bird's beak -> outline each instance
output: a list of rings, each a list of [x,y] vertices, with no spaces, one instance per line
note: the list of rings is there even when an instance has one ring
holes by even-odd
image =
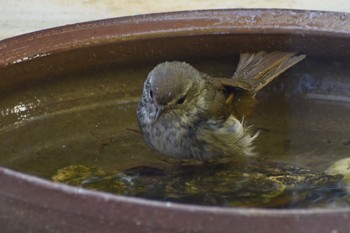
[[[157,121],[163,112],[165,108],[163,107],[165,106],[157,106],[156,108],[155,121]]]

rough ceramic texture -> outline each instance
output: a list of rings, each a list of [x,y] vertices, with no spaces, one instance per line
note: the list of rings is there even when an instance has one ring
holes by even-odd
[[[92,20],[151,13],[179,11],[185,10],[243,8],[275,8],[298,9],[320,10],[350,12],[350,2],[347,0],[335,0],[331,1],[327,0],[297,0],[289,1],[267,0],[263,1],[259,0],[222,0],[218,1],[208,0],[194,0],[158,1],[156,5],[153,0],[132,1],[128,0],[120,0],[116,1],[108,0],[101,0],[97,1],[93,0],[74,1],[60,0],[53,0],[49,1],[43,0],[14,0],[10,1],[2,1],[0,9],[0,40],[4,38],[55,26],[63,25]]]
[[[0,42],[0,89],[3,93],[21,85],[27,85],[40,79],[58,77],[66,72],[85,72],[91,69],[122,65],[136,65],[146,60],[155,63],[168,59],[205,58],[224,58],[243,50],[297,50],[310,56],[333,57],[345,57],[350,55],[350,15],[341,13],[275,10],[232,10],[228,11],[200,11],[121,18],[74,25],[38,32],[6,40]],[[350,227],[350,209],[272,210],[246,209],[192,206],[150,201],[123,197],[85,190],[54,183],[0,167],[0,225],[3,232],[168,232],[244,232],[306,232],[310,233],[331,232],[347,232]]]

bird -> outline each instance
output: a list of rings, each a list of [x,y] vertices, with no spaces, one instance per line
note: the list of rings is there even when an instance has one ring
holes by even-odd
[[[241,53],[236,70],[231,78],[213,77],[201,72],[186,62],[178,61],[166,61],[155,66],[148,75],[144,83],[142,95],[137,108],[137,118],[139,127],[144,140],[147,145],[165,156],[183,160],[191,160],[210,161],[235,156],[256,156],[254,141],[258,136],[260,132],[253,132],[252,127],[245,124],[243,117],[239,120],[237,114],[233,114],[235,103],[244,97],[253,101],[257,93],[280,74],[305,58],[307,55],[299,55],[295,52],[276,51],[270,52],[261,51],[256,53]]]

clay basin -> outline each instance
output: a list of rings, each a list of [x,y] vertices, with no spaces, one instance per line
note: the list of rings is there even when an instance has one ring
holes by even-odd
[[[263,100],[276,100],[276,106],[283,106],[290,126],[301,122],[292,119],[303,119],[318,130],[317,137],[313,137],[300,130],[308,127],[301,127],[288,131],[297,141],[299,146],[286,138],[281,141],[259,141],[260,145],[275,145],[263,152],[268,156],[279,155],[287,149],[300,156],[282,156],[285,161],[322,170],[329,164],[321,162],[327,160],[331,161],[348,156],[348,117],[341,117],[347,114],[350,85],[348,62],[350,55],[350,14],[343,13],[285,10],[212,10],[146,15],[104,20],[72,25],[41,31],[0,41],[0,105],[2,116],[1,128],[0,171],[0,224],[2,232],[214,232],[347,232],[350,227],[350,209],[345,207],[330,208],[288,209],[234,208],[164,202],[116,195],[74,187],[48,181],[54,171],[67,165],[84,162],[114,169],[127,161],[128,165],[151,164],[154,156],[133,132],[125,129],[135,127],[135,107],[148,71],[157,63],[168,60],[183,60],[210,74],[225,75],[232,74],[240,51],[287,50],[307,54],[308,60],[296,67],[261,94],[261,102],[264,109],[269,109]],[[273,97],[273,93],[288,97],[303,94],[305,101],[297,99],[284,104]],[[301,156],[311,144],[320,157]],[[309,114],[318,110],[316,121],[307,121]],[[296,115],[293,106],[305,109]],[[323,101],[334,101],[338,103],[330,107]],[[286,131],[280,131],[279,140],[287,135]],[[314,138],[321,138],[323,143],[315,144]],[[280,115],[271,114],[271,118],[282,119]],[[275,124],[271,124],[271,128],[266,133],[273,132]],[[336,132],[330,139],[324,136]],[[302,77],[296,81],[289,76]],[[128,154],[130,147],[136,150]],[[335,154],[331,148],[338,148]]]

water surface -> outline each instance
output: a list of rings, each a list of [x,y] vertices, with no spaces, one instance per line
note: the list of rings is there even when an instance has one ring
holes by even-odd
[[[138,172],[149,169],[151,176],[148,186],[155,180],[174,179],[174,172],[182,169],[181,165],[164,160],[160,154],[148,148],[137,131],[136,108],[145,79],[152,66],[146,65],[135,69],[130,68],[100,71],[89,74],[63,77],[49,80],[14,91],[0,98],[0,111],[2,118],[0,125],[0,164],[5,167],[50,179],[60,170],[72,166],[99,169],[108,177],[120,174],[127,169],[139,168]],[[307,58],[274,81],[257,95],[259,103],[253,114],[245,117],[245,122],[261,133],[255,145],[260,158],[270,161],[280,161],[322,173],[330,164],[339,159],[349,157],[350,145],[350,66],[347,62],[320,60]],[[189,61],[196,68],[213,76],[231,76],[235,68],[235,60],[216,60],[203,62]],[[327,207],[348,205],[340,191],[330,199],[325,198],[320,202],[312,201],[298,205],[304,207]],[[189,169],[198,172],[196,179],[206,179],[214,167],[205,172],[201,169]],[[155,199],[167,199],[159,195],[151,197]],[[241,202],[229,206],[245,206]],[[217,205],[226,205],[224,200]],[[104,188],[100,187],[104,191],[114,191]],[[187,203],[192,201],[174,200]],[[99,185],[89,187],[99,189]],[[209,204],[203,203],[193,200],[197,204]],[[182,173],[177,179],[184,178]],[[317,196],[316,190],[312,195]],[[225,167],[224,171],[231,171]],[[90,177],[85,177],[88,182]],[[153,176],[155,171],[158,175]]]

